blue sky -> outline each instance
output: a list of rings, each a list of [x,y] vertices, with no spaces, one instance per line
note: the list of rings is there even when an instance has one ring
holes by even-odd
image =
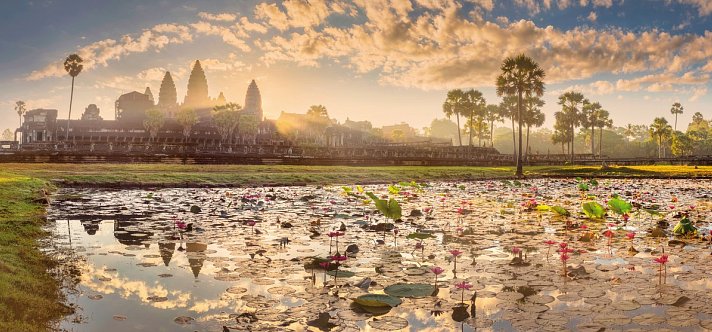
[[[686,125],[695,111],[711,118],[710,75],[712,68],[712,25],[712,0],[467,0],[416,0],[206,1],[110,1],[90,0],[8,1],[0,3],[0,130],[16,127],[19,119],[12,108],[15,100],[25,100],[30,108],[55,108],[66,118],[69,101],[70,79],[60,66],[67,54],[77,52],[87,60],[85,71],[77,78],[72,116],[76,119],[90,102],[98,105],[104,118],[113,118],[113,102],[122,93],[150,87],[156,96],[165,69],[172,72],[182,101],[191,63],[198,58],[205,65],[211,97],[222,91],[229,100],[243,103],[248,81],[256,79],[262,93],[266,116],[274,118],[281,112],[304,112],[312,104],[324,104],[335,119],[369,120],[378,126],[406,121],[420,129],[436,117],[442,117],[441,107],[447,88],[481,89],[490,104],[500,102],[492,86],[503,57],[523,53],[532,56],[547,72],[545,101],[546,126],[552,126],[558,94],[571,89],[581,91],[591,100],[599,101],[611,113],[615,125],[634,123],[648,124],[658,115],[672,119],[669,105],[678,100],[686,109],[679,122]]]

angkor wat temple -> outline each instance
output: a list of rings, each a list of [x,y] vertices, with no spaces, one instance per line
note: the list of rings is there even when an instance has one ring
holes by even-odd
[[[359,160],[367,161],[377,159],[437,160],[444,159],[458,160],[503,158],[493,148],[469,147],[453,147],[451,142],[425,138],[394,141],[383,135],[386,131],[408,132],[406,124],[384,127],[380,134],[375,134],[368,121],[347,121],[341,124],[330,118],[304,114],[282,112],[277,120],[264,118],[260,91],[254,79],[248,86],[243,107],[238,112],[238,121],[226,130],[216,115],[216,108],[229,104],[221,91],[217,99],[208,96],[208,82],[200,63],[196,61],[188,80],[187,93],[182,103],[178,103],[175,85],[170,73],[166,72],[161,84],[157,103],[149,87],[143,93],[135,91],[121,95],[115,102],[114,120],[104,120],[97,105],[87,105],[80,120],[57,119],[58,109],[34,109],[25,113],[23,124],[15,133],[21,135],[20,152],[81,156],[90,155],[200,156],[231,155],[259,158],[317,158]],[[189,125],[180,119],[182,110],[194,111],[195,121]],[[149,126],[151,114],[155,115],[160,112],[157,128],[151,131]]]

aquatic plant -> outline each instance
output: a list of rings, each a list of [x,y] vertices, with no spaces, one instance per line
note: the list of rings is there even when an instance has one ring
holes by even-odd
[[[673,229],[673,233],[677,235],[693,235],[697,233],[697,229],[692,223],[689,218],[687,214],[686,213],[683,217]]]
[[[250,226],[253,234],[255,233],[254,228],[254,227],[256,224],[256,222],[251,220],[249,221],[247,221],[246,224],[248,226]]]
[[[659,270],[658,268],[659,276],[659,284],[663,284],[663,270],[664,268],[665,280],[666,278],[666,265],[668,261],[668,255],[664,254],[661,255],[661,256],[654,259],[654,262],[659,264]]]
[[[552,240],[547,240],[543,242],[547,245],[547,261],[548,261],[550,254],[551,246],[557,244],[557,242]]]
[[[463,252],[459,250],[455,249],[451,250],[449,252],[452,256],[454,261],[454,265],[453,272],[456,273],[457,265],[457,257],[461,255]]]
[[[443,268],[436,266],[430,269],[431,272],[435,274],[435,282],[434,282],[436,289],[437,287],[438,280],[438,275],[442,274],[445,270]]]
[[[341,255],[337,254],[335,255],[330,257],[331,261],[334,262],[335,267],[334,274],[334,280],[335,286],[337,283],[337,279],[339,270],[339,266],[340,266],[342,262],[347,260],[347,256],[345,255]]]
[[[402,211],[400,205],[395,199],[391,198],[388,200],[381,199],[371,192],[367,192],[366,195],[371,198],[374,203],[376,207],[383,216],[394,221],[400,219],[402,215]],[[385,241],[385,226],[383,232],[383,237]]]
[[[473,286],[473,285],[466,281],[461,281],[463,282],[456,283],[455,285],[457,289],[461,290],[461,304],[464,304],[464,294],[465,290],[470,290]]]
[[[585,215],[590,219],[602,219],[605,215],[605,208],[601,205],[598,203],[594,201],[590,201],[582,204],[582,208]]]

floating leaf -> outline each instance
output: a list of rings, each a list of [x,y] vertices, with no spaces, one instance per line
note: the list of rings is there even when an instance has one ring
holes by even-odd
[[[410,239],[427,239],[433,237],[433,235],[429,233],[419,233],[415,232],[417,233],[411,233],[407,235],[407,238]]]
[[[674,228],[673,231],[674,234],[679,235],[695,234],[697,231],[697,229],[687,217],[683,218],[683,220],[682,218]]]
[[[590,185],[596,187],[594,186],[598,186],[599,183],[598,182],[596,179],[591,179],[589,182]]]
[[[541,211],[551,211],[552,209],[552,207],[547,205],[541,204],[540,204],[536,206],[536,210]]]
[[[588,191],[589,189],[589,188],[588,184],[581,182],[579,184],[578,182],[577,188],[581,191]]]
[[[608,206],[611,210],[620,215],[622,215],[628,213],[632,210],[632,205],[629,203],[621,199],[617,198],[613,198],[608,201]]]
[[[400,298],[388,295],[382,294],[365,294],[367,295],[362,295],[353,300],[356,303],[366,307],[395,307],[401,304],[402,302]]]
[[[560,206],[553,206],[552,205],[551,210],[555,212],[559,215],[567,217],[571,215],[569,211],[564,208]]]
[[[435,289],[434,285],[428,284],[413,284],[400,283],[392,285],[385,288],[384,292],[389,295],[399,297],[426,297],[432,295]]]
[[[596,202],[590,201],[591,202],[586,202],[582,204],[582,206],[583,210],[587,217],[591,218],[592,219],[599,219],[603,218],[605,214],[605,210],[603,206]]]
[[[345,270],[332,270],[327,272],[328,275],[333,276],[339,277],[348,278],[355,276],[355,273],[351,271]]]

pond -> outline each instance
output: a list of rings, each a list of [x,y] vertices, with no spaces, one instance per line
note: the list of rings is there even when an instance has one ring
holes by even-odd
[[[655,330],[698,331],[712,328],[710,236],[711,182],[698,180],[542,179],[522,181],[497,181],[357,186],[192,189],[185,188],[142,190],[60,189],[48,210],[52,234],[51,247],[68,255],[69,265],[78,272],[78,280],[64,288],[70,302],[76,304],[76,313],[61,322],[60,328],[72,331],[132,330],[155,331],[303,331],[453,331],[544,331]],[[403,216],[394,222],[378,211],[366,193],[398,201]],[[698,233],[676,236],[673,230],[682,219],[691,221]],[[586,215],[582,206],[593,200],[601,206],[588,205]],[[631,211],[620,211],[620,200]]]

